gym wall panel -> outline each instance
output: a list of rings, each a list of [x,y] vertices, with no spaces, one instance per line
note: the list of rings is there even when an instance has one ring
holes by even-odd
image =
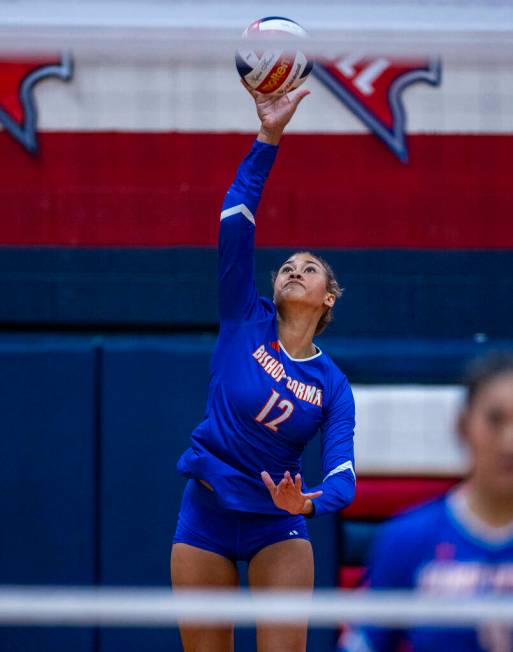
[[[218,324],[217,301],[217,254],[214,248],[190,247],[155,248],[0,248],[0,321],[6,324],[69,326],[194,329],[216,330]],[[335,308],[335,321],[329,328],[329,334],[348,337],[401,338],[472,338],[476,333],[491,338],[512,338],[511,324],[513,317],[513,251],[456,250],[448,251],[398,249],[392,250],[316,249],[330,262],[346,292]],[[291,254],[291,249],[261,248],[256,253],[256,277],[259,290],[268,297],[271,293],[270,271],[278,267]]]
[[[96,433],[95,386],[96,380],[94,338],[62,338],[49,336],[12,336],[3,334],[0,338],[0,494],[0,584],[38,584],[83,585],[94,584],[96,577],[96,518],[95,483]],[[58,630],[47,628],[1,628],[0,633],[0,650],[7,652],[66,652],[71,649],[78,652],[93,652],[94,631],[84,629]]]
[[[188,445],[191,430],[201,419],[205,405],[209,371],[208,366],[214,338],[189,337],[175,338],[156,337],[146,338],[142,337],[109,337],[105,340],[103,360],[101,486],[102,519],[101,530],[101,583],[106,585],[169,586],[169,554],[185,480],[179,476],[175,468],[178,458]],[[102,630],[100,640],[100,652],[137,652],[150,649],[154,652],[180,649],[177,629],[143,631]]]
[[[489,249],[513,248],[513,230],[509,217],[513,193],[508,172],[513,164],[513,138],[511,134],[420,134],[408,136],[411,165],[402,164],[371,134],[303,134],[286,134],[257,214],[257,243],[261,246],[362,248]],[[254,135],[231,133],[206,133],[206,126],[194,133],[147,133],[119,133],[117,125],[112,132],[48,132],[40,134],[41,154],[36,158],[29,157],[7,134],[0,133],[0,166],[3,172],[0,182],[3,219],[0,223],[0,242],[6,245],[47,246],[213,246],[217,235],[217,220],[223,198],[238,166],[254,139]]]

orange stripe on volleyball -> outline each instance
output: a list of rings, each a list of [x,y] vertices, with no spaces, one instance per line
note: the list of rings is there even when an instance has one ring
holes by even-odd
[[[271,93],[279,88],[290,72],[293,64],[294,58],[289,56],[281,56],[277,62],[263,81],[256,89],[258,91],[264,93]]]

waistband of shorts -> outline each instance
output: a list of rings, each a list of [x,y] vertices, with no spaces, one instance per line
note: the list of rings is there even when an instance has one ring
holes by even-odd
[[[236,510],[230,509],[223,506],[218,499],[215,491],[209,489],[201,483],[199,479],[195,478],[191,478],[187,483],[186,490],[190,500],[195,501],[210,511],[210,512],[222,514],[229,517],[237,518],[243,521],[248,520],[267,522],[289,519],[293,521],[297,519],[305,520],[304,515],[294,515],[284,511],[283,514],[269,514]]]

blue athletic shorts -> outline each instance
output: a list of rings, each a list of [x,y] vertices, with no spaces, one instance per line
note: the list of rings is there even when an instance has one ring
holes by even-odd
[[[234,561],[248,561],[264,547],[281,541],[293,539],[309,539],[305,518],[301,515],[266,515],[228,510],[219,505],[215,494],[196,480],[189,480],[185,488],[173,543],[184,543],[219,554]]]

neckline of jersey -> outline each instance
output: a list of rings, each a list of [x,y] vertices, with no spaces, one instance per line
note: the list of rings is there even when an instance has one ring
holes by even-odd
[[[485,544],[495,547],[501,547],[512,544],[513,536],[513,523],[502,526],[495,527],[486,523],[475,514],[471,510],[463,487],[459,486],[448,493],[447,500],[447,505],[453,517],[469,535]]]
[[[285,348],[282,343],[281,340],[278,340],[281,348],[287,357],[291,360],[295,362],[303,362],[312,360],[322,355],[322,351],[318,346],[314,344],[315,348],[317,349],[317,353],[314,354],[314,355],[307,358],[295,358],[290,355]]]

